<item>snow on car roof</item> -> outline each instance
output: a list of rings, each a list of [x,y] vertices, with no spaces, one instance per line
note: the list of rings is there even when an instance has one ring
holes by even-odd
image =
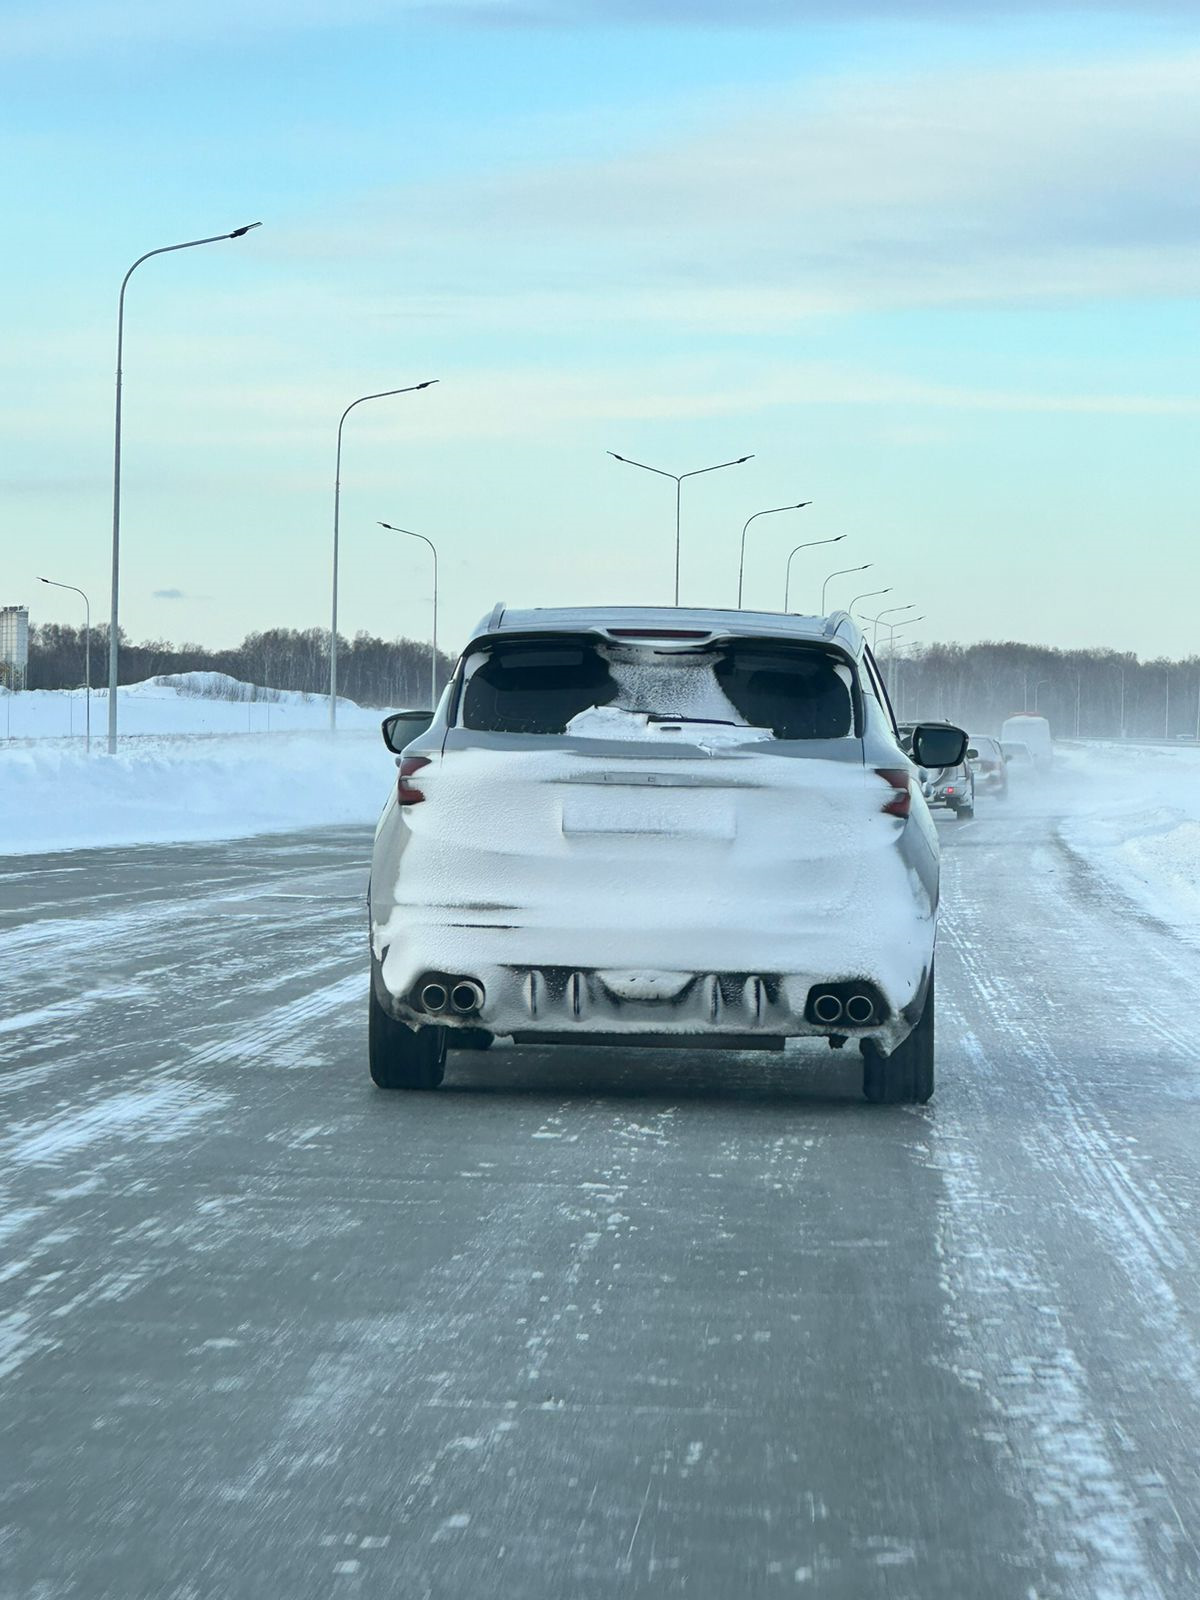
[[[505,632],[570,631],[637,632],[669,634],[693,631],[707,636],[738,635],[830,642],[835,639],[852,654],[857,654],[863,638],[856,622],[840,610],[826,617],[730,609],[625,606],[555,607],[514,610],[499,604],[476,626],[474,638]]]

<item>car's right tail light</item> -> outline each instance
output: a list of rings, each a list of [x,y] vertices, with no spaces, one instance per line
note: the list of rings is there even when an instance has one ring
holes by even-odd
[[[884,803],[881,809],[886,813],[901,818],[908,818],[911,810],[911,775],[905,768],[878,768],[875,772],[892,787],[891,797]]]
[[[398,803],[402,806],[412,805],[424,802],[426,798],[425,792],[410,781],[417,772],[431,764],[429,758],[419,757],[402,757],[399,763],[398,770],[397,795]]]

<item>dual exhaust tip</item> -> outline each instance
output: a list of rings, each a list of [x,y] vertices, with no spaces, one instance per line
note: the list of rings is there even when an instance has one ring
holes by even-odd
[[[876,1003],[868,993],[854,991],[843,1000],[838,994],[827,991],[817,995],[812,1004],[813,1016],[824,1025],[844,1021],[855,1026],[864,1026],[872,1022],[876,1015]]]
[[[429,981],[420,989],[420,1000],[423,1008],[429,1013],[436,1014],[449,1010],[459,1015],[467,1015],[480,1010],[485,998],[483,987],[474,980],[462,979],[445,983],[438,981]]]

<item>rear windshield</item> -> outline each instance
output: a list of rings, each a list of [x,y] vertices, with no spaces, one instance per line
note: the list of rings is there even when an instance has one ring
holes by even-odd
[[[617,737],[672,721],[743,727],[782,740],[836,739],[853,735],[855,724],[854,679],[846,661],[821,647],[735,640],[695,652],[592,640],[550,639],[491,644],[465,661],[458,713],[459,726],[480,731]]]

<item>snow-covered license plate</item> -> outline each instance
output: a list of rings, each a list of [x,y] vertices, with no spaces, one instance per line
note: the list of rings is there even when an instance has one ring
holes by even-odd
[[[731,797],[718,791],[698,789],[651,791],[645,788],[612,788],[599,792],[569,793],[563,797],[562,824],[563,835],[651,835],[732,840],[736,835],[736,818]]]

